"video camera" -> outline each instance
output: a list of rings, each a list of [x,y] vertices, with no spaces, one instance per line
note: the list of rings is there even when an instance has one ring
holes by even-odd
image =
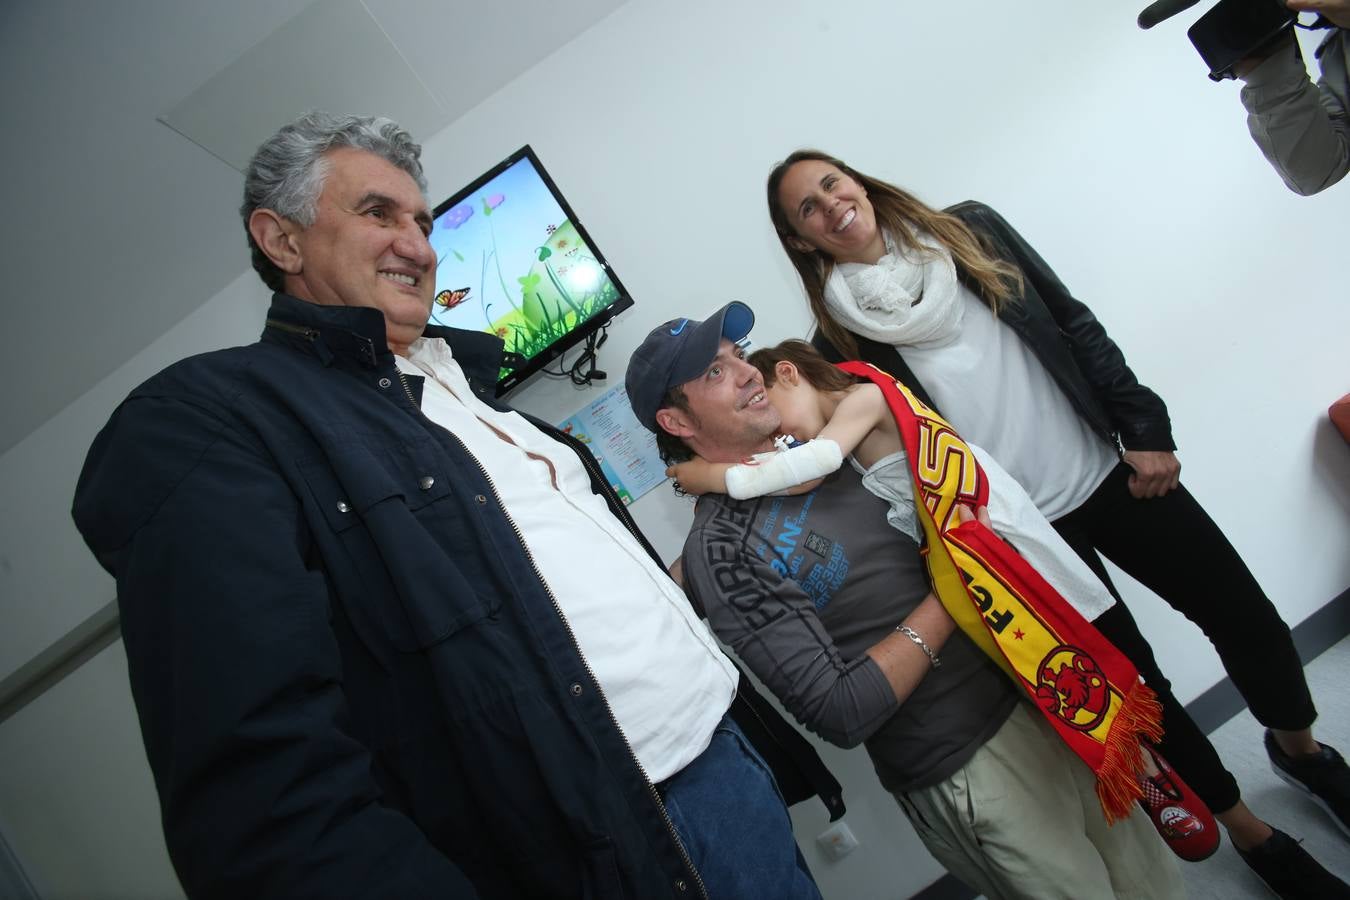
[[[1297,23],[1297,14],[1287,8],[1281,0],[1221,0],[1201,17],[1188,29],[1188,37],[1210,69],[1209,77],[1216,81],[1235,77],[1234,68],[1242,59],[1265,55],[1261,52],[1268,44],[1272,44]],[[1200,0],[1157,0],[1139,14],[1138,23],[1141,28],[1147,29],[1197,4]],[[1321,27],[1322,19],[1310,27]]]

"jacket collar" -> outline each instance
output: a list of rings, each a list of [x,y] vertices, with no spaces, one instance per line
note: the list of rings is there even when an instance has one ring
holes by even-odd
[[[392,353],[387,346],[384,315],[376,308],[324,306],[279,293],[274,293],[262,339],[284,343],[315,355],[327,366],[339,358],[372,369],[392,363]],[[444,339],[470,382],[489,386],[496,384],[505,342],[494,335],[462,329],[428,325],[422,336]]]

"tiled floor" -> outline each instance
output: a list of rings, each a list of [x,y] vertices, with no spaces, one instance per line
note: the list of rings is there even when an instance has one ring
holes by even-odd
[[[1304,847],[1331,871],[1350,882],[1350,839],[1334,826],[1324,811],[1273,775],[1262,744],[1263,729],[1246,709],[1212,733],[1212,739],[1224,761],[1237,778],[1249,807],[1260,817],[1304,841]],[[1350,759],[1350,637],[1324,652],[1305,668],[1320,716],[1313,733],[1321,740],[1336,747]],[[1216,855],[1201,863],[1182,864],[1189,896],[1201,900],[1241,900],[1274,896],[1252,875],[1226,839]]]

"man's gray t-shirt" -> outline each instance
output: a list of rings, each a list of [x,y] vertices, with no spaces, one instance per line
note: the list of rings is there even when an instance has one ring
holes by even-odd
[[[858,473],[846,465],[810,494],[737,501],[720,494],[700,498],[683,554],[685,577],[693,596],[704,606],[714,631],[804,725],[833,743],[851,747],[864,741],[883,785],[893,791],[929,786],[953,774],[1003,724],[1018,699],[1013,683],[958,630],[940,651],[941,667],[930,670],[904,704],[899,704],[879,667],[864,651],[890,634],[931,590],[915,541],[887,525],[887,503],[864,489]]]

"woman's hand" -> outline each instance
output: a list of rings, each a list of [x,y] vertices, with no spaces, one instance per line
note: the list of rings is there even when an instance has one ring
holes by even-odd
[[[1129,489],[1132,496],[1138,499],[1144,499],[1161,497],[1179,486],[1179,474],[1181,465],[1174,452],[1168,451],[1137,451],[1125,450],[1123,461],[1135,471],[1129,478]]]

